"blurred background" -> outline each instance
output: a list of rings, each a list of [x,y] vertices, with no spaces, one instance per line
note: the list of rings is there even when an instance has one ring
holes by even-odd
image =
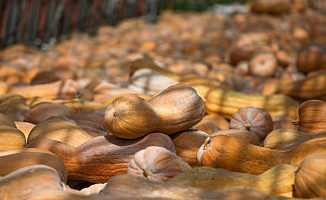
[[[246,0],[98,0],[94,1],[90,0],[0,0],[0,16],[1,20],[0,29],[0,47],[5,47],[18,42],[35,45],[39,47],[43,46],[48,43],[74,30],[82,31],[91,34],[95,34],[99,26],[105,24],[114,25],[126,18],[137,17],[141,16],[148,21],[156,21],[159,14],[165,9],[180,10],[203,11],[210,10],[230,12],[230,8],[224,5],[246,4]],[[325,6],[324,0],[307,0],[306,3],[313,7],[320,9]]]

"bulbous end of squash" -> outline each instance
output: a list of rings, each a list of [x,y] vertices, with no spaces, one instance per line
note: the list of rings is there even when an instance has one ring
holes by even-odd
[[[159,120],[152,107],[146,100],[136,95],[126,95],[118,98],[111,103],[107,108],[105,114],[105,125],[109,133],[110,133],[120,138],[129,139],[135,139],[143,136],[151,132],[154,132],[159,122]]]

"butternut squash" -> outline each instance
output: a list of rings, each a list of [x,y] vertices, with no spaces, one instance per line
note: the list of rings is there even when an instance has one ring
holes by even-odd
[[[325,120],[326,114],[325,115],[326,107],[326,102],[318,100],[310,100],[303,102],[299,107],[298,111],[299,115],[299,126],[298,130],[302,132],[309,133],[313,133],[313,134],[326,132],[326,124]]]
[[[88,181],[94,183],[104,183],[111,177],[114,175],[124,173],[126,172],[130,161],[136,152],[149,146],[161,146],[175,153],[175,148],[170,138],[164,134],[158,133],[153,133],[136,140],[127,140],[118,138],[112,135],[100,136],[91,139],[75,148],[72,148],[60,142],[40,137],[34,140],[25,147],[30,148],[37,148],[50,151],[58,156],[63,162],[68,172],[69,179]]]
[[[198,166],[197,156],[197,152],[206,139],[206,138],[210,136],[204,132],[196,130],[191,129],[191,130],[182,131],[171,135],[170,136],[175,146],[176,151],[177,155],[187,162],[190,166],[194,167]]]
[[[208,167],[201,167],[195,168],[191,170],[180,174],[169,180],[168,183],[173,185],[173,184],[185,186],[189,186],[198,188],[222,190],[227,189],[252,189],[266,194],[273,195],[287,195],[290,193],[292,196],[292,186],[294,183],[295,172],[298,168],[291,165],[285,164],[281,164],[274,167],[259,175],[254,175],[246,173],[242,173],[232,172],[222,169],[216,169]]]
[[[27,139],[28,144],[32,142],[35,138],[42,137],[47,138],[53,140],[59,141],[71,147],[76,147],[93,138],[97,136],[101,136],[98,134],[91,134],[85,131],[76,124],[75,122],[68,119],[64,117],[51,117],[46,120],[36,125],[31,131]]]
[[[30,148],[22,148],[24,149],[19,149],[4,151],[0,152],[0,177],[8,174],[14,172],[14,171],[27,166],[38,165],[45,165],[54,168],[57,172],[60,178],[63,182],[67,182],[67,172],[63,162],[55,155],[51,152],[40,149]]]
[[[267,84],[265,85],[262,93],[266,95],[277,94],[275,93],[287,95],[293,98],[301,100],[308,100],[313,99],[326,100],[326,74],[325,72],[321,72],[307,77],[305,79],[290,83],[283,83],[281,82],[277,84],[271,83],[272,84]]]
[[[151,180],[141,177],[124,174],[113,177],[109,180],[106,186],[101,192],[101,194],[123,198],[132,197],[136,196],[142,198],[160,198],[183,199],[225,199],[231,200],[250,199],[257,200],[266,197],[266,195],[262,193],[253,190],[243,189],[217,190],[213,190],[193,187],[187,186],[178,185],[162,182],[151,181]]]
[[[226,169],[227,170],[237,172],[242,172],[256,174],[260,174],[273,167],[279,164],[290,164],[295,166],[299,166],[302,160],[308,155],[316,153],[326,153],[326,138],[319,138],[307,141],[295,147],[288,150],[277,150],[253,145],[248,143],[244,143],[235,138],[226,136],[216,136],[214,137],[208,138],[198,151],[197,158],[200,165]]]
[[[11,126],[1,125],[0,126],[0,151],[2,151],[14,149],[18,149],[23,148],[26,144],[26,140],[25,136],[21,131],[16,128]]]
[[[176,85],[169,87],[156,96],[147,101],[135,95],[128,95],[120,97],[113,101],[108,107],[105,114],[105,125],[109,133],[121,138],[129,139],[133,139],[141,137],[149,133],[155,132],[159,132],[167,134],[172,134],[190,128],[201,120],[205,113],[204,104],[203,100],[198,95],[196,91],[191,86],[181,83]]]
[[[296,146],[309,140],[315,139],[318,138],[326,138],[326,133],[323,133],[313,134],[301,132],[294,129],[278,129],[273,131],[265,138],[264,143],[264,147],[272,149],[287,149],[292,148]]]
[[[294,197],[305,198],[324,197],[326,196],[325,185],[326,181],[325,177],[326,173],[326,154],[313,154],[308,156],[301,162],[300,166],[295,175],[294,190]]]
[[[206,110],[209,113],[218,114],[231,120],[232,115],[240,108],[245,107],[251,107],[262,108],[266,110],[271,116],[281,115],[285,115],[290,117],[296,120],[298,119],[297,110],[299,104],[293,99],[287,96],[279,94],[280,95],[271,95],[267,96],[250,94],[250,95],[238,92],[214,88],[209,91],[206,97],[207,100],[205,104]]]
[[[0,199],[9,200],[16,200],[29,199],[29,197],[34,195],[43,190],[47,189],[47,190],[51,189],[53,191],[63,191],[60,178],[57,173],[53,168],[43,165],[34,165],[30,166],[24,167],[13,172],[7,175],[0,178]]]

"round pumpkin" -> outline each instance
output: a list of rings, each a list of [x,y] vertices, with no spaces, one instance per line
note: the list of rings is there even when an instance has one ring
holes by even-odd
[[[151,146],[139,151],[135,154],[133,159],[130,162],[127,172],[129,174],[148,178],[149,179],[157,181],[166,181],[183,172],[190,170],[192,168],[188,164],[175,154],[165,148],[155,146]]]
[[[240,108],[237,112],[233,114],[230,123],[230,129],[234,129],[247,130],[257,135],[258,136],[260,140],[264,139],[268,133],[270,133],[273,129],[273,121],[269,113],[264,110],[265,109],[250,107],[246,107],[244,108]]]

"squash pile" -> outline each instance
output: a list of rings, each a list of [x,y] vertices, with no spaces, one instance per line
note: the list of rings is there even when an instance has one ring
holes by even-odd
[[[326,17],[314,3],[306,3],[302,0],[256,0],[247,2],[248,12],[229,14],[207,12],[199,13],[175,13],[168,11],[162,13],[158,22],[150,24],[140,19],[129,19],[114,27],[102,26],[94,37],[75,32],[65,40],[43,51],[19,44],[0,51],[0,200],[33,200],[48,199],[57,200],[174,199],[211,199],[234,200],[243,199],[264,200],[268,199],[283,200],[319,197],[326,200],[326,25]]]

